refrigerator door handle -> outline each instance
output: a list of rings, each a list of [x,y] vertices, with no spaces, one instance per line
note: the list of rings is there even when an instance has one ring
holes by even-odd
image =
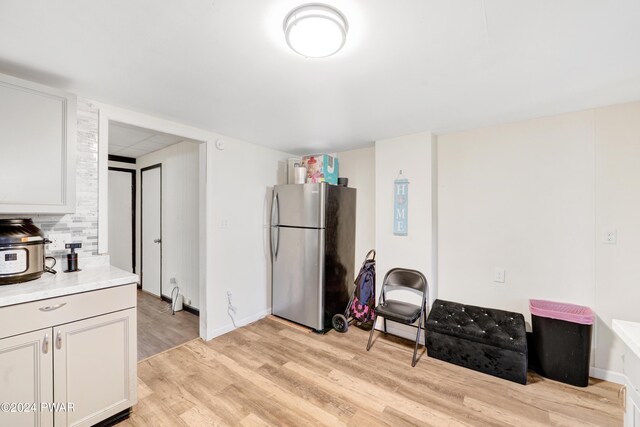
[[[271,221],[271,225],[272,227],[280,225],[279,224],[279,200],[278,193],[274,191],[273,199],[272,200]]]
[[[274,194],[272,202],[271,223],[271,247],[274,260],[277,259],[277,255],[279,247],[279,231],[278,227],[279,219],[279,200],[277,192],[274,191]],[[275,242],[273,241],[275,236]]]
[[[272,226],[271,229],[271,248],[273,257],[273,261],[277,259],[277,257],[279,246],[279,228],[276,226]]]

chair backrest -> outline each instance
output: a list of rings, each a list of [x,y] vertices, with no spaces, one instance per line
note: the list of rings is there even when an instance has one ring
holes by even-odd
[[[425,297],[428,289],[427,280],[423,274],[416,270],[401,268],[393,268],[387,272],[384,278],[383,285],[383,293],[385,287],[389,286],[409,288],[423,293]]]

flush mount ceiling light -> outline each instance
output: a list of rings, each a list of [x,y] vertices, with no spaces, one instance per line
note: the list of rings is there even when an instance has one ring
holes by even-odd
[[[348,26],[346,18],[336,9],[328,5],[317,3],[301,5],[293,10],[285,18],[283,27],[287,43],[292,50],[305,57],[316,58],[328,57],[336,53],[345,45]]]

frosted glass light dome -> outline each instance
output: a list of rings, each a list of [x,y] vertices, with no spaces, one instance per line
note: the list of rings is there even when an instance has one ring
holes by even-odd
[[[292,50],[303,56],[311,58],[320,58],[330,56],[336,53],[345,45],[348,28],[348,24],[345,17],[336,9],[325,4],[313,3],[300,6],[292,10],[285,19],[283,27],[287,43]]]

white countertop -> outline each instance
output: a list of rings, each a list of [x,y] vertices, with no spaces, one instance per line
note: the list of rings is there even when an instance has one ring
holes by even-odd
[[[17,284],[0,286],[0,307],[73,294],[134,283],[138,283],[139,279],[137,275],[109,265],[101,265],[84,268],[80,272],[66,273],[59,271],[54,275],[45,272],[40,279]]]
[[[614,319],[612,322],[612,327],[614,331],[622,340],[635,354],[640,359],[640,323]]]

